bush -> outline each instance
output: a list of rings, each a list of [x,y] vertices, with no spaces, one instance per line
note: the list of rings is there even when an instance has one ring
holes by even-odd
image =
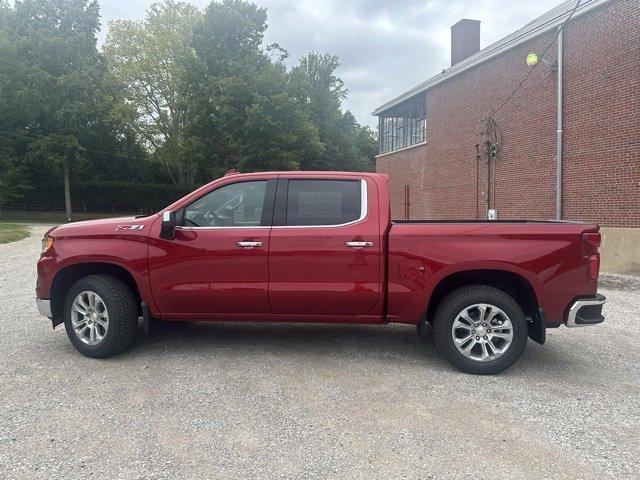
[[[180,188],[172,185],[152,183],[138,183],[115,181],[92,181],[94,182],[71,183],[71,200],[73,210],[78,211],[101,212],[136,212],[149,213],[158,211],[182,197],[193,190],[192,188]],[[30,210],[64,210],[64,190],[62,184],[33,189],[20,200],[12,202],[8,206],[23,208]]]

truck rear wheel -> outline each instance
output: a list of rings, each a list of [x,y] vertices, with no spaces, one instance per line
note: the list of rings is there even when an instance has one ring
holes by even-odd
[[[461,371],[476,374],[493,374],[504,370],[517,361],[523,352],[528,338],[528,331],[525,315],[516,301],[509,295],[503,291],[487,285],[471,285],[455,290],[442,300],[435,313],[433,334],[436,347],[449,362]]]
[[[138,311],[134,295],[125,282],[116,277],[108,275],[92,275],[80,279],[71,287],[67,295],[64,307],[64,323],[67,334],[71,342],[77,350],[85,356],[97,358],[106,358],[114,355],[128,348],[134,341],[138,324]]]

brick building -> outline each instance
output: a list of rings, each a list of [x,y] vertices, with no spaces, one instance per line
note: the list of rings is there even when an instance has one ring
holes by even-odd
[[[486,218],[491,209],[499,219],[560,219],[598,222],[603,228],[603,270],[617,272],[640,272],[640,0],[582,0],[576,9],[576,0],[563,3],[497,43],[480,50],[480,22],[464,19],[452,27],[452,66],[373,111],[379,118],[380,153],[376,162],[377,171],[389,175],[393,218],[463,219]],[[536,65],[524,82],[532,64]]]

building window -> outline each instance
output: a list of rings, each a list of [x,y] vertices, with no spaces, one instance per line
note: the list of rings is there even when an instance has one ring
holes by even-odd
[[[426,138],[426,94],[419,94],[404,102],[381,113],[379,117],[379,154],[387,153],[421,143],[425,142]]]

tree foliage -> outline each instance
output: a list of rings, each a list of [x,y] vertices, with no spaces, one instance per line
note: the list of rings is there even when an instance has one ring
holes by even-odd
[[[0,206],[12,200],[21,198],[23,194],[32,188],[27,178],[27,170],[25,166],[21,164],[20,159],[16,156],[11,141],[0,141]]]
[[[198,81],[200,97],[212,100],[203,105],[205,115],[194,116],[193,133],[207,139],[206,132],[215,132],[207,141],[207,147],[200,156],[205,174],[216,176],[231,167],[244,171],[299,169],[302,159],[309,156],[318,156],[323,149],[316,127],[306,113],[289,94],[287,87],[289,75],[284,64],[284,51],[275,45],[262,50],[263,36],[266,27],[266,11],[252,4],[237,0],[226,0],[220,3],[210,3],[194,35],[195,48],[202,65],[202,72]],[[279,54],[274,61],[273,54],[276,50]],[[212,151],[217,152],[215,156],[208,155]]]
[[[109,159],[122,150],[121,144],[132,146],[131,139],[124,132],[108,131],[115,127],[109,114],[118,108],[118,98],[108,99],[106,92],[112,90],[108,84],[107,65],[96,46],[96,36],[99,29],[99,9],[97,1],[79,0],[25,0],[16,2],[12,9],[4,2],[0,7],[0,78],[0,142],[4,155],[3,164],[12,163],[1,175],[20,175],[20,188],[14,185],[14,198],[30,186],[43,188],[53,179],[69,176],[69,170],[78,177],[96,170],[94,164],[100,162],[102,155],[85,155],[87,148],[106,152]],[[0,197],[7,198],[6,191]]]
[[[300,167],[305,170],[345,170],[366,171],[372,168],[372,161],[376,151],[373,133],[366,127],[359,125],[352,113],[341,111],[341,104],[348,94],[343,82],[335,73],[340,65],[340,59],[336,55],[312,53],[301,59],[299,65],[291,70],[290,90],[299,103],[305,106],[312,121],[319,131],[321,141],[325,146],[323,154],[318,158],[305,157]]]
[[[179,188],[190,188],[219,176],[230,168],[246,171],[286,169],[343,170],[372,170],[376,146],[373,131],[360,125],[342,104],[349,94],[337,74],[341,62],[336,55],[310,53],[290,69],[286,50],[276,44],[265,45],[264,36],[267,29],[267,10],[243,0],[214,0],[203,11],[185,2],[169,0],[151,6],[142,21],[117,20],[109,24],[107,39],[101,52],[96,45],[100,26],[97,0],[18,0],[12,5],[0,0],[0,133],[0,181],[0,205],[23,195],[31,187],[38,189],[61,183],[64,172],[68,172],[72,185],[94,181],[168,182]]]
[[[127,114],[130,124],[153,154],[154,159],[163,165],[176,186],[192,185],[195,180],[195,166],[193,160],[185,151],[185,128],[188,122],[188,71],[195,63],[195,55],[192,45],[192,33],[200,15],[199,10],[188,4],[169,1],[163,4],[153,4],[142,22],[122,20],[111,22],[104,50],[115,77],[122,85],[127,103],[134,111]]]

